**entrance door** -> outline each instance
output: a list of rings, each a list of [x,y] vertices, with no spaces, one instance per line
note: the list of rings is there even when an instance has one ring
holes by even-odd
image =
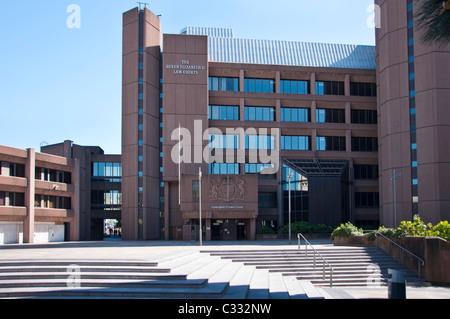
[[[238,223],[237,228],[237,240],[245,240],[247,239],[246,232],[246,227],[245,223]]]
[[[216,223],[212,223],[211,232],[211,240],[221,240],[222,224],[218,223],[214,222]]]

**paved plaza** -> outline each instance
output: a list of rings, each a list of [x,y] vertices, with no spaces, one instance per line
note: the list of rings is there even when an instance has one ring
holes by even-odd
[[[204,242],[201,248],[197,242],[171,241],[136,241],[107,240],[92,242],[73,242],[38,244],[6,245],[0,246],[0,261],[53,260],[66,260],[125,261],[143,261],[163,263],[174,258],[204,250],[212,251],[237,250],[273,250],[294,249],[298,248],[296,239],[290,246],[287,240],[267,241],[256,241]],[[349,287],[329,288],[321,288],[332,299],[388,299],[388,288],[385,286],[377,288],[366,288],[362,287],[354,288]],[[414,287],[407,286],[407,299],[450,299],[450,287],[438,286]],[[330,240],[311,240],[311,244],[319,251],[323,249],[331,249],[335,247]],[[300,249],[304,249],[303,242]]]

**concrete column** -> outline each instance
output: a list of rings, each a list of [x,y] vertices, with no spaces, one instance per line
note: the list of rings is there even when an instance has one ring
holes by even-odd
[[[72,201],[73,221],[70,222],[70,241],[78,241],[80,238],[80,163],[78,159],[75,159],[75,168],[72,174],[72,183],[74,186],[75,191],[72,197]]]
[[[351,146],[351,142],[352,134],[351,130],[347,130],[346,133],[346,150],[347,152],[351,152],[352,151]]]
[[[35,149],[27,149],[27,160],[25,164],[25,176],[27,179],[27,188],[25,194],[25,206],[27,211],[27,215],[24,221],[23,226],[23,243],[34,243],[34,228],[35,210],[34,206],[35,192]]]
[[[164,187],[164,239],[166,240],[170,240],[170,211],[169,204],[170,200],[169,193],[170,195],[169,188],[174,184],[167,182],[165,182]]]
[[[206,229],[205,234],[205,241],[211,241],[211,219],[209,218],[205,220],[205,225]]]
[[[280,93],[281,83],[281,75],[280,71],[277,71],[276,73],[275,90],[276,93]]]
[[[316,150],[317,152],[317,130],[315,129],[312,130],[311,141],[311,150],[315,152]]]
[[[276,101],[275,118],[276,121],[279,122],[281,121],[281,100],[277,99]]]
[[[344,83],[345,96],[350,96],[350,76],[351,75],[347,74],[345,76],[345,85]]]
[[[249,240],[256,240],[256,218],[251,218],[249,224]]]
[[[240,113],[239,112],[240,121],[244,121],[245,115],[245,100],[246,99],[242,98],[240,100],[240,107],[239,111]]]
[[[316,93],[315,83],[316,81],[316,75],[315,73],[311,73],[310,84],[310,94],[315,95]]]
[[[245,85],[244,87],[244,85],[245,73],[243,69],[241,71],[240,69],[239,84],[239,90],[240,92],[244,92]]]
[[[316,101],[312,101],[311,108],[311,120],[310,118],[311,123],[316,123],[317,119],[316,118],[316,111],[317,103]]]
[[[347,124],[351,124],[351,103],[349,102],[347,102],[345,108],[345,123]]]

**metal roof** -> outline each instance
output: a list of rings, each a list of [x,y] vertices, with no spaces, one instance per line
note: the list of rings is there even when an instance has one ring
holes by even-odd
[[[182,30],[182,34],[195,35],[207,35],[209,38],[209,62],[216,62],[258,64],[321,67],[349,68],[360,69],[376,69],[376,55],[375,46],[343,44],[333,44],[289,41],[273,40],[265,40],[243,39],[233,38],[233,29],[214,28],[188,27]]]

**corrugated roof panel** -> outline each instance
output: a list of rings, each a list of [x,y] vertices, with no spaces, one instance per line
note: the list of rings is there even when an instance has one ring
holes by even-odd
[[[237,39],[233,38],[233,30],[228,28],[210,28],[188,27],[181,31],[181,33],[191,35],[205,35],[209,36],[209,59],[211,62],[262,64],[319,67],[354,68],[363,69],[376,69],[376,57],[375,46],[339,44],[314,43],[290,41],[267,40]]]

